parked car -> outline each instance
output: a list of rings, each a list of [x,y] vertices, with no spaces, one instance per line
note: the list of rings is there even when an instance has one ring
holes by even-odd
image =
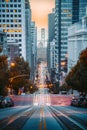
[[[76,104],[77,107],[81,107],[85,98],[83,97],[79,97]]]
[[[67,94],[67,91],[61,91],[61,94]]]
[[[85,98],[82,103],[82,107],[86,107],[87,109],[87,98]]]
[[[71,104],[71,106],[76,106],[76,105],[78,101],[78,97],[72,97]]]
[[[5,105],[5,101],[3,96],[0,96],[0,107],[2,108],[3,107],[4,109]]]
[[[5,106],[8,107],[14,106],[14,102],[11,97],[6,97],[4,98],[5,104]]]
[[[72,97],[71,104],[72,106],[81,107],[87,107],[87,98],[86,98],[82,96],[77,97],[79,96],[75,97]]]

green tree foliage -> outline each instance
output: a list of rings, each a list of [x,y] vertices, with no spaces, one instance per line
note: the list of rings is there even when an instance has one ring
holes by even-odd
[[[33,93],[38,90],[37,86],[34,84],[32,80],[27,80],[26,83],[25,88],[25,92]]]
[[[3,55],[1,55],[0,58],[0,95],[4,95],[6,85],[8,82],[9,77],[8,74],[8,67],[7,56]],[[0,52],[2,52],[2,49],[0,47]]]
[[[18,75],[27,74],[30,76],[30,70],[29,63],[23,60],[25,59],[18,57],[16,57],[13,62],[15,64],[12,65],[11,63],[10,72],[10,77],[13,77]]]
[[[18,91],[18,89],[24,86],[26,82],[27,79],[29,79],[30,73],[30,68],[28,62],[24,61],[24,59],[19,57],[16,57],[10,67],[9,74],[11,79],[12,78],[13,78],[11,82],[10,80],[10,86],[12,86],[14,90],[16,90],[17,93]],[[26,75],[27,76],[22,76],[22,75]],[[18,76],[20,77],[17,77]]]
[[[80,91],[87,92],[87,49],[84,50],[80,53],[78,62],[77,63],[71,70],[67,76],[65,80],[68,85],[71,86],[72,86],[73,89],[76,89]]]
[[[83,91],[86,91],[87,93],[87,47],[86,49],[82,51],[79,57],[80,66],[79,71],[79,81],[81,85],[81,88],[79,88]]]

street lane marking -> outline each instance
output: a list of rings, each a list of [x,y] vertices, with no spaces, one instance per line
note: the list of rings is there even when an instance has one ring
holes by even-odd
[[[48,129],[46,127],[46,119],[44,117],[44,130]]]
[[[44,114],[44,110],[45,109],[41,108],[40,113],[40,121],[39,126],[39,130],[47,130],[46,125],[46,120]]]

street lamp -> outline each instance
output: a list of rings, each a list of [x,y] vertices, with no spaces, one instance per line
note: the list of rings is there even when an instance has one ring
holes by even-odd
[[[9,65],[12,67],[16,66],[15,65],[15,63],[13,62]]]

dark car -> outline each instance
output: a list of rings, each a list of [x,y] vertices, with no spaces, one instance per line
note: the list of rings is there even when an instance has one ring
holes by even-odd
[[[82,107],[86,107],[87,109],[87,98],[85,98],[82,103]]]
[[[72,96],[71,105],[72,106],[77,106],[78,99],[79,97],[78,96],[74,96],[73,98]]]
[[[61,94],[67,94],[67,91],[61,91]]]
[[[83,105],[87,103],[84,97],[73,97],[71,103],[72,106],[81,107],[83,107],[87,105]]]
[[[0,107],[3,108],[5,107],[5,101],[3,96],[0,96]]]
[[[76,104],[77,107],[81,107],[85,98],[83,97],[79,97]]]
[[[14,106],[14,102],[11,97],[6,97],[4,98],[5,102],[5,106],[8,107]]]
[[[71,106],[76,106],[77,104],[78,99],[72,99],[71,104]]]

